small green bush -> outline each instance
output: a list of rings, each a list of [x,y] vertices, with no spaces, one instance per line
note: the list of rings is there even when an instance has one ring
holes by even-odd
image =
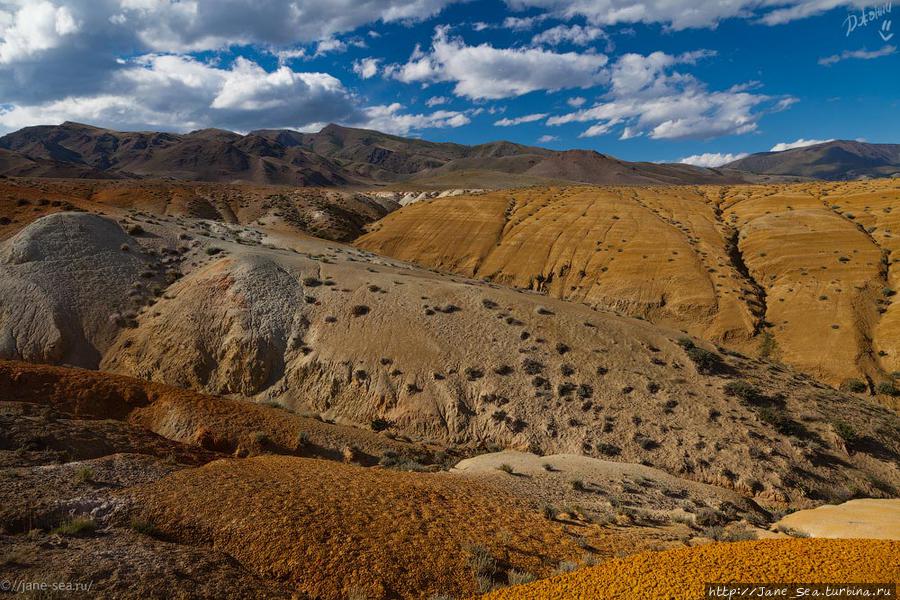
[[[867,385],[862,381],[858,379],[848,379],[842,385],[843,389],[852,393],[865,393],[868,389]]]
[[[722,363],[721,357],[715,353],[696,346],[687,350],[688,357],[693,361],[699,372],[706,374],[714,373],[722,368]]]
[[[81,537],[89,535],[95,532],[98,528],[96,522],[92,519],[88,517],[76,517],[61,524],[51,531],[51,533],[66,536],[77,537]]]
[[[759,389],[745,381],[739,380],[728,382],[723,389],[724,393],[729,396],[736,397],[749,404],[762,404],[766,399]]]

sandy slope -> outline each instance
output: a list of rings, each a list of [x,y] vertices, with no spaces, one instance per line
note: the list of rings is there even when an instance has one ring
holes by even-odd
[[[815,509],[803,510],[785,516],[776,525],[781,528],[785,528],[818,538],[856,538],[900,540],[900,499],[857,499],[838,505],[824,505]]]
[[[431,267],[519,287],[547,291],[550,295],[651,319],[747,352],[781,359],[833,384],[869,377],[871,390],[900,368],[893,303],[896,219],[891,212],[900,192],[896,179],[861,182],[755,186],[644,188],[604,187],[534,188],[428,201],[401,209],[369,227],[371,231],[356,242],[359,247]]]

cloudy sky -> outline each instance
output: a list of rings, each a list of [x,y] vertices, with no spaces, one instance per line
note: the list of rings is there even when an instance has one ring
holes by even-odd
[[[590,148],[631,160],[685,160],[711,166],[750,152],[786,148],[835,138],[900,143],[900,21],[900,13],[858,5],[831,0],[0,0],[0,133],[30,125],[77,121],[115,128],[184,131],[214,126],[244,132],[258,128],[317,130],[329,121],[440,141],[475,143],[501,139],[556,148]]]

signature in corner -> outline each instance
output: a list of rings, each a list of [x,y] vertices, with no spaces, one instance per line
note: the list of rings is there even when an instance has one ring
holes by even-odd
[[[846,29],[846,36],[849,37],[857,28],[866,27],[870,24],[882,19],[892,11],[892,0],[883,4],[873,8],[863,7],[858,14],[849,14],[844,21],[843,25]],[[891,20],[884,20],[878,33],[884,41],[890,40],[894,34],[890,32],[891,26]]]

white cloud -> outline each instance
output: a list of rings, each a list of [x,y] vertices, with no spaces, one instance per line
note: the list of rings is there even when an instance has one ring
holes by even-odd
[[[254,62],[239,57],[229,68],[220,68],[185,56],[167,55],[146,55],[128,63],[126,68],[116,74],[111,89],[104,93],[89,96],[73,97],[32,105],[18,105],[0,112],[0,127],[15,128],[43,123],[75,120],[128,129],[154,128],[169,129],[175,124],[185,129],[215,126],[244,130],[260,127],[284,127],[301,128],[313,123],[355,118],[359,113],[352,96],[337,79],[328,74],[296,72],[285,66],[269,73]]]
[[[874,51],[858,50],[851,51],[847,50],[838,55],[833,55],[819,59],[818,63],[823,66],[829,66],[838,62],[849,59],[870,60],[894,54],[896,51],[896,47],[892,45],[886,45],[882,48]]]
[[[755,131],[760,114],[786,108],[792,103],[792,98],[775,98],[746,91],[746,87],[738,86],[722,91],[709,91],[705,84],[691,75],[672,70],[679,64],[691,64],[703,57],[712,55],[707,51],[697,51],[674,56],[659,52],[648,55],[628,54],[621,56],[610,70],[611,88],[600,102],[591,107],[549,118],[548,125],[559,125],[576,122],[594,122],[591,126],[580,134],[583,138],[607,134],[617,127],[623,127],[619,138],[626,139],[646,135],[653,139],[708,138],[730,134],[742,134]]]
[[[728,153],[704,153],[697,155],[693,155],[679,159],[679,163],[692,165],[702,167],[715,168],[742,158],[748,156],[748,153],[738,153],[734,154]]]
[[[292,60],[303,59],[307,57],[305,49],[301,48],[295,48],[291,49],[286,49],[273,52],[278,59],[279,65],[283,65]]]
[[[435,15],[454,0],[369,0],[365,2],[353,0],[269,0],[262,2],[255,0],[190,0],[122,0],[122,12],[135,22],[140,39],[151,49],[167,51],[182,51],[220,48],[231,45],[254,44],[284,45],[294,43],[327,40],[340,33],[351,31],[365,24],[379,22],[419,21]],[[95,0],[106,3],[111,0]]]
[[[368,79],[375,76],[378,72],[380,59],[376,58],[365,58],[353,62],[353,70],[361,79]]]
[[[598,27],[574,25],[570,26],[563,25],[559,25],[546,30],[536,35],[532,39],[532,43],[536,45],[544,44],[554,46],[566,43],[582,46],[586,46],[598,39],[607,39],[604,31]]]
[[[432,107],[449,103],[450,99],[444,96],[436,96],[429,98],[426,102],[427,107]]]
[[[751,18],[770,25],[780,24],[818,14],[840,6],[856,5],[861,6],[864,2],[850,0],[646,0],[506,0],[507,5],[514,10],[538,9],[546,11],[543,15],[565,20],[582,17],[590,24],[601,26],[634,23],[662,23],[676,30],[690,28],[713,27],[723,20],[730,18]]]
[[[470,118],[463,112],[441,110],[430,114],[404,114],[400,111],[405,107],[397,102],[392,104],[369,107],[364,111],[365,117],[364,125],[379,131],[398,134],[405,134],[412,130],[416,130],[432,128],[454,128],[466,125],[471,122]]]
[[[547,117],[547,113],[538,113],[536,114],[531,114],[520,117],[509,119],[511,118],[504,118],[497,121],[493,125],[503,127],[512,126],[538,121]]]
[[[551,142],[556,141],[559,139],[557,136],[549,135],[542,135],[538,140],[539,143],[547,143]]]
[[[516,31],[523,31],[532,29],[537,24],[547,19],[547,14],[542,16],[526,17],[514,17],[512,16],[506,17],[502,23],[502,27],[505,29],[510,29]]]
[[[566,103],[573,108],[577,108],[583,105],[587,100],[583,97],[578,96],[567,99]]]
[[[779,152],[792,149],[805,147],[830,142],[835,140],[831,139],[820,140],[810,139],[799,139],[793,142],[786,142],[775,144],[770,150],[770,152]]]
[[[27,2],[14,13],[6,13],[6,21],[0,29],[0,64],[9,63],[58,46],[62,43],[63,39],[77,33],[80,26],[68,7],[55,5],[46,1]]]
[[[455,82],[454,94],[474,99],[498,99],[518,96],[538,90],[555,90],[577,87],[589,87],[606,81],[606,74],[603,68],[608,59],[602,54],[556,53],[537,48],[496,48],[488,44],[468,46],[460,38],[448,38],[446,28],[437,28],[429,53],[424,53],[418,46],[406,64],[392,66],[387,73],[402,82]]]

